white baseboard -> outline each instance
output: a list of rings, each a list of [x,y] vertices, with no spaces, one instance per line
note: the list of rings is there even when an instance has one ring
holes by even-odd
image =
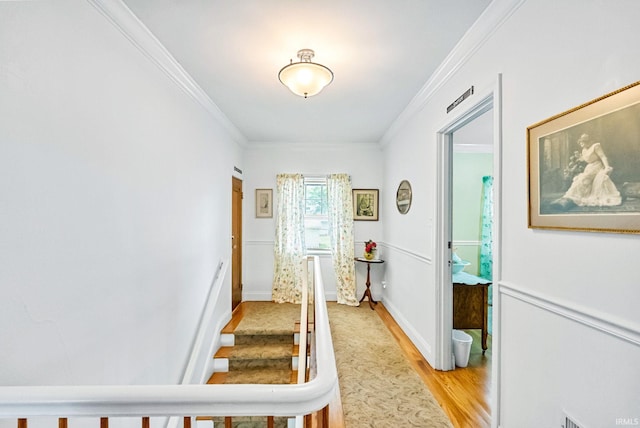
[[[337,300],[337,291],[335,292],[325,292],[325,300],[328,302],[336,302]]]
[[[419,334],[397,308],[389,302],[383,299],[383,303],[388,312],[389,312],[397,323],[432,367],[434,366],[434,358],[431,345]]]
[[[272,301],[272,294],[269,290],[269,292],[247,292],[243,291],[242,296],[242,300],[245,301]]]

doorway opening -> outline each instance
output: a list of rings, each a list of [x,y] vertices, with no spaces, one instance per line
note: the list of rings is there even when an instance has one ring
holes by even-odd
[[[493,231],[493,107],[451,133],[451,223],[452,276],[453,290],[453,330],[463,330],[474,337],[471,355],[474,362],[480,364],[483,359],[477,362],[478,353],[484,356],[489,346],[492,327],[492,301]]]
[[[500,229],[501,147],[501,108],[500,103],[501,77],[499,76],[494,87],[479,93],[479,101],[454,117],[438,134],[438,202],[436,254],[435,262],[438,280],[438,300],[436,368],[440,370],[452,370],[456,368],[452,339],[454,327],[454,306],[469,306],[454,301],[453,261],[462,259],[465,273],[471,276],[482,278],[486,274],[481,265],[481,246],[488,245],[491,257],[489,281],[495,284],[499,278],[500,255],[499,234]],[[493,415],[497,414],[497,389],[499,350],[499,309],[493,296],[498,295],[494,285],[484,296],[480,293],[472,303],[478,305],[470,315],[478,317],[471,325],[459,325],[458,329],[471,333],[474,338],[476,349],[484,343],[482,332],[491,333],[487,338],[487,350],[478,357],[474,363],[485,364],[487,385],[491,391],[486,400],[492,403]],[[485,176],[491,176],[492,194],[493,222],[490,228],[492,241],[488,244],[483,243],[482,235]],[[481,329],[484,316],[487,328]],[[469,297],[460,297],[456,292],[456,299],[466,299]],[[462,293],[468,293],[470,289],[462,288]]]

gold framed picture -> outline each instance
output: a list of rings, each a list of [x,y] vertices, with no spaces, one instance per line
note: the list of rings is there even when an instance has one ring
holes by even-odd
[[[527,128],[528,187],[529,194],[528,223],[529,228],[639,234],[640,230],[640,81],[538,123]]]
[[[255,200],[256,218],[273,218],[273,189],[255,189]]]
[[[373,221],[378,221],[379,191],[378,189],[352,189],[354,220]]]

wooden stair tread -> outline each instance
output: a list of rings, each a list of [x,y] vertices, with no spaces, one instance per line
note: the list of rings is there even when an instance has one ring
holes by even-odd
[[[229,358],[234,347],[232,346],[224,346],[220,347],[216,353],[215,352],[214,358]]]
[[[247,359],[275,359],[291,357],[293,353],[293,345],[289,344],[271,344],[269,345],[240,345],[220,347],[214,356],[214,358],[223,358],[240,360]]]
[[[291,383],[293,384],[297,384],[298,370],[292,370]],[[307,375],[306,376],[308,379],[310,371],[308,367],[306,370]]]
[[[239,304],[233,311],[231,320],[225,325],[221,331],[222,334],[232,334],[242,319],[244,314],[243,304]]]
[[[301,331],[301,325],[300,321],[296,321],[294,325],[294,333],[300,333]],[[309,324],[307,329],[307,333],[309,333],[311,329],[309,328],[310,324]]]
[[[272,369],[270,370],[245,370],[233,372],[217,372],[212,375],[207,382],[207,384],[287,384],[292,383],[292,369],[286,369],[276,370]]]
[[[258,333],[234,333],[234,345],[266,344],[292,344],[294,336],[292,332],[288,332],[283,334],[281,333],[263,332],[262,334]]]
[[[224,384],[226,379],[227,375],[228,372],[214,372],[207,381],[207,384]]]
[[[297,357],[299,357],[300,353],[299,346],[298,344],[294,344],[293,347],[292,356]],[[310,356],[310,349],[308,345],[307,348],[307,356]]]
[[[227,378],[228,372],[216,372],[208,379],[207,384],[224,384]],[[297,382],[298,370],[290,370],[291,374],[290,381],[291,384],[296,384]]]

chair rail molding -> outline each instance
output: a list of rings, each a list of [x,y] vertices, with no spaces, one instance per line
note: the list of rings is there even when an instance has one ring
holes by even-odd
[[[416,252],[407,248],[406,248],[386,242],[378,244],[384,248],[388,248],[410,257],[427,264],[433,264],[433,258]]]
[[[475,240],[455,240],[451,243],[453,247],[460,246],[480,246],[483,242]]]
[[[620,339],[640,347],[640,326],[634,323],[624,320],[619,319],[614,316],[597,311],[556,297],[541,293],[536,292],[527,288],[505,281],[498,281],[497,293],[501,296],[506,296],[537,307],[541,309],[558,315],[577,322],[606,334]]]
[[[263,246],[269,246],[273,247],[275,245],[275,241],[273,240],[245,240],[243,245]]]

